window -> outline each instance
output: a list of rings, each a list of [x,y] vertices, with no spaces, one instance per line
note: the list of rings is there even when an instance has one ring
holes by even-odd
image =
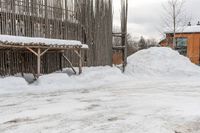
[[[182,55],[186,56],[187,55],[187,51],[188,39],[186,38],[184,38],[180,37],[182,38],[177,38],[176,41],[176,45],[175,49]]]
[[[187,47],[187,38],[178,38],[176,39],[177,43],[177,47]]]

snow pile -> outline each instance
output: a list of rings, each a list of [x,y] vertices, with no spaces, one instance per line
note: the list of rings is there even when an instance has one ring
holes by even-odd
[[[32,87],[39,87],[45,89],[52,89],[67,88],[65,89],[69,88],[67,89],[73,88],[73,85],[77,83],[65,73],[52,73],[54,74],[50,74],[42,76],[38,79],[39,80],[35,82]]]
[[[136,76],[164,76],[176,77],[183,76],[192,76],[199,75],[200,77],[200,68],[196,65],[192,63],[191,62],[188,58],[181,55],[176,51],[175,51],[170,48],[153,47],[155,48],[145,49],[147,50],[142,50],[133,55],[129,57],[128,58],[128,64],[126,70],[126,74]]]
[[[96,88],[115,83],[119,81],[122,81],[127,80],[131,77],[125,75],[117,68],[115,67],[106,66],[102,67],[97,67],[83,68],[83,73],[80,75],[75,75],[69,76],[69,69],[66,69],[66,72],[59,72],[41,76],[39,79],[32,84],[28,85],[24,78],[14,77],[0,78],[0,93],[15,93],[19,92],[20,93],[25,91],[28,92],[51,92],[61,90],[66,90],[66,91],[70,90],[74,90]]]
[[[18,91],[22,91],[22,89],[25,90],[23,89],[28,88],[28,83],[23,79],[25,78],[15,77],[8,77],[4,78],[0,78],[0,93],[6,93]]]
[[[80,83],[85,84],[89,86],[98,86],[102,85],[111,84],[118,81],[128,80],[128,77],[122,73],[120,69],[119,69],[115,67],[106,66],[102,67],[96,67],[84,68],[83,72],[80,76],[76,76],[72,77],[75,78],[73,79]]]
[[[121,73],[121,71],[117,68],[113,67],[113,68],[109,66],[104,66],[106,67],[97,67],[83,68],[83,73],[80,75],[74,75],[70,76],[66,73],[55,73],[47,75],[41,76],[37,82],[35,83],[33,87],[45,88],[52,89],[61,89],[75,89],[90,88],[94,88],[99,87],[103,85],[110,84],[114,82],[120,81],[123,79],[127,79],[125,75]]]

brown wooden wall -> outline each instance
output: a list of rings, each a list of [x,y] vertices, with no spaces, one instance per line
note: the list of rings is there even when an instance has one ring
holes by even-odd
[[[187,52],[187,56],[192,62],[196,64],[200,64],[200,33],[184,33],[180,34],[176,34],[176,38],[181,37],[187,38],[188,40]],[[170,45],[168,46],[173,47],[172,42],[170,43],[169,44],[167,40],[164,41],[162,41],[161,44],[162,46],[166,46]],[[167,38],[166,39],[170,40],[171,36],[172,35],[167,35]]]
[[[20,73],[24,74],[25,73],[30,73],[36,75],[37,73],[37,56],[25,49],[7,48],[5,49],[0,49],[0,76],[15,75]],[[55,50],[51,51],[52,50],[49,51],[41,57],[41,64],[40,68],[41,70],[41,74],[47,74],[62,70],[63,68],[70,67],[70,65],[63,57],[63,51],[59,50]],[[76,55],[75,54],[71,63],[72,63],[74,67],[79,67],[79,57]],[[73,50],[67,50],[65,54],[66,57],[71,58],[73,58],[69,56],[72,56],[74,52]],[[83,60],[82,65],[84,66],[86,65],[85,60],[86,62],[86,58],[84,56],[86,52],[86,50],[82,50]]]
[[[187,55],[193,63],[198,64],[200,64],[200,33],[195,33],[191,34],[185,34],[177,35],[177,37],[181,36],[182,37],[188,38],[188,44],[187,51]]]
[[[192,62],[196,64],[200,64],[200,33],[189,33],[187,34],[177,34],[176,37],[184,37],[188,39],[187,53],[187,57],[189,57],[189,58]]]
[[[14,75],[20,73],[29,73],[36,74],[37,72],[37,57],[32,53],[28,51],[12,49],[0,49],[0,76]],[[60,52],[53,51],[55,52],[47,52],[43,57],[42,55],[41,64],[41,73],[44,74],[48,74],[62,69],[62,62],[63,60]]]
[[[114,51],[113,54],[112,58],[114,66],[115,65],[119,65],[123,63],[123,56],[121,51]]]
[[[88,56],[87,64],[90,66],[105,65],[112,65],[112,5],[111,0],[0,0],[0,34],[14,35],[18,36],[39,37],[62,39],[79,40],[83,43],[88,44],[90,49],[87,54]],[[75,55],[71,53],[66,53],[71,57],[70,60],[74,61]]]

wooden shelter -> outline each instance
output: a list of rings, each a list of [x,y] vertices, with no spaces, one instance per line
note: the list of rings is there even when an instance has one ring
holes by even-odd
[[[81,52],[85,49],[88,49],[88,46],[78,41],[70,41],[54,39],[34,38],[14,36],[0,35],[0,75],[4,76],[7,75],[14,75],[18,73],[22,73],[22,75],[25,73],[33,73],[36,78],[37,78],[42,74],[47,74],[55,71],[62,70],[65,66],[66,68],[66,63],[62,62],[65,60],[75,73],[76,75],[76,72],[71,61],[66,57],[65,53],[68,49],[69,50],[73,52],[77,55],[78,60],[79,74],[82,72],[82,65],[83,61]]]
[[[176,39],[176,46],[173,46],[173,32],[168,30],[165,31],[166,35],[166,38],[161,41],[160,44],[162,46],[168,46],[173,48],[178,51],[179,51],[179,53],[183,55],[188,57],[192,62],[196,64],[200,64],[200,23],[197,24],[199,25],[193,26],[189,25],[184,27],[180,27],[178,31],[177,31],[175,35]]]

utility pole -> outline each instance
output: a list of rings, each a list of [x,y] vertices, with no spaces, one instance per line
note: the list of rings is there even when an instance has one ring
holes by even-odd
[[[118,33],[113,33],[113,37],[116,37],[121,38],[121,45],[119,46],[113,46],[113,50],[120,50],[122,54],[122,62],[123,60],[122,68],[123,66],[122,71],[125,72],[125,68],[127,64],[127,26],[128,10],[128,0],[121,0],[121,31]]]

